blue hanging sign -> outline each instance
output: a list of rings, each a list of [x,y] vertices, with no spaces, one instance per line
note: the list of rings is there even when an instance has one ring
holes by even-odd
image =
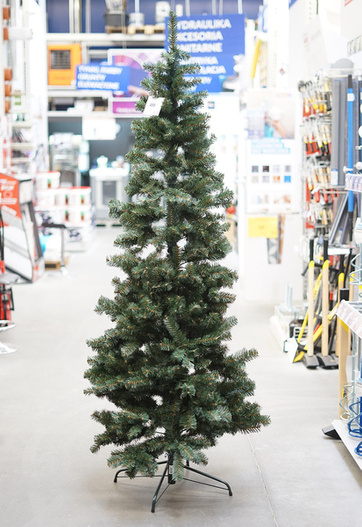
[[[177,44],[185,51],[191,54],[191,62],[200,64],[200,71],[196,76],[201,78],[201,84],[195,88],[199,90],[206,90],[210,92],[220,92],[224,90],[227,82],[235,75],[235,66],[245,53],[245,24],[244,15],[212,15],[208,16],[178,17],[177,22]],[[166,26],[166,43],[168,42],[167,25]]]
[[[266,6],[261,6],[259,7],[258,18],[258,30],[262,32],[267,33],[268,31],[268,5],[264,5]]]
[[[298,1],[296,0],[289,0],[289,8],[295,3]]]
[[[92,63],[88,64],[81,64],[76,67],[76,89],[97,90],[122,92],[126,91],[129,84],[130,70],[129,66],[119,66],[103,64],[97,64]]]

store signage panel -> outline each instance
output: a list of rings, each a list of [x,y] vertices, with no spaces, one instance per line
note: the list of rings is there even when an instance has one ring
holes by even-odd
[[[129,84],[130,74],[130,70],[129,66],[122,66],[99,64],[89,63],[91,64],[81,64],[76,67],[76,88],[79,89],[123,92],[126,91]]]
[[[299,211],[300,203],[300,182],[295,162],[296,142],[292,139],[284,140],[280,138],[264,138],[247,140],[246,165],[246,214],[285,214]]]
[[[200,71],[196,76],[201,78],[201,84],[195,88],[199,91],[205,89],[211,92],[222,92],[225,88],[224,83],[229,78],[235,76],[234,67],[240,57],[245,54],[245,24],[244,15],[212,15],[208,16],[178,17],[178,29],[177,42],[181,49],[191,54],[191,62],[200,64]],[[166,43],[168,42],[167,29],[166,25]]]
[[[111,101],[112,113],[124,117],[129,117],[142,116],[142,112],[136,110],[135,106],[141,95],[146,93],[141,84],[143,79],[149,75],[148,71],[143,68],[146,63],[157,63],[161,58],[162,49],[139,49],[108,49],[108,64],[116,66],[129,68],[129,72],[128,83],[122,91],[113,93]]]
[[[128,98],[120,97],[113,97],[111,101],[112,105],[112,113],[124,117],[138,117],[136,116],[142,117],[143,113],[136,109],[137,99]]]
[[[259,10],[257,24],[258,22],[258,30],[264,33],[268,33],[268,5],[262,5],[264,6],[260,6]]]
[[[298,1],[296,0],[289,0],[289,8]]]
[[[9,217],[15,217],[21,221],[21,213],[19,199],[19,181],[12,177],[1,173],[0,176],[1,205],[4,210],[9,213]],[[8,224],[5,220],[5,225],[9,225]]]

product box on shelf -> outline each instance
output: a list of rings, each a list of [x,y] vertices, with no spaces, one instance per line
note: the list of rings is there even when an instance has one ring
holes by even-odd
[[[62,223],[74,225],[82,225],[89,224],[92,218],[91,207],[91,191],[90,187],[59,187],[59,172],[49,172],[45,173],[39,173],[36,175],[35,198],[37,209],[48,213],[54,223]]]
[[[70,86],[75,77],[75,67],[82,62],[82,50],[80,44],[48,44],[48,84],[58,86]]]
[[[84,186],[82,187],[72,187],[68,189],[68,199],[67,203],[71,206],[79,206],[90,205],[91,201],[91,188]]]
[[[82,251],[87,249],[91,242],[93,227],[93,207],[91,201],[91,188],[86,186],[82,187],[59,187],[59,180],[60,182],[59,172],[48,172],[46,173],[37,173],[35,180],[35,199],[36,207],[43,217],[46,217],[46,222],[65,226],[64,239],[66,250],[75,251]],[[61,245],[57,241],[58,232],[50,227],[52,240],[56,246]]]
[[[50,189],[55,189],[59,187],[60,183],[60,171],[50,171],[48,172],[37,172],[35,176],[35,187],[36,191],[44,191]]]

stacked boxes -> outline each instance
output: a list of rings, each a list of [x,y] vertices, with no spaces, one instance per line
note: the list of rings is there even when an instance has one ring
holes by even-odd
[[[66,238],[67,242],[67,249],[84,250],[88,244],[89,237],[92,226],[92,217],[91,188],[86,186],[82,187],[60,187],[60,172],[54,171],[48,172],[38,172],[35,177],[35,207],[37,211],[47,215],[51,223],[65,225],[69,234]],[[77,247],[75,247],[73,243],[76,239]],[[82,241],[81,245],[78,241]]]
[[[59,187],[60,172],[45,172],[36,174],[35,187],[35,201],[37,210],[47,212],[53,223],[60,223],[70,227],[81,227],[91,224],[91,191],[90,187]]]

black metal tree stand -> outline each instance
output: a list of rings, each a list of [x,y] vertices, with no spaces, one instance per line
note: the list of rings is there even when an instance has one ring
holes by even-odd
[[[151,513],[155,512],[156,505],[170,485],[177,484],[173,479],[173,454],[168,454],[168,460],[158,462],[158,465],[166,465],[162,474],[154,476],[161,478],[152,500]],[[230,497],[233,494],[230,486],[227,482],[191,467],[189,461],[186,461],[184,468],[189,471],[222,484],[225,487],[191,479],[184,477],[183,480],[190,481],[195,483],[228,491]],[[126,468],[118,470],[114,477],[114,482],[117,482],[117,479],[128,477],[118,475],[127,470]],[[160,495],[160,490],[167,475],[167,486]],[[146,476],[137,476],[140,477],[148,477]]]

